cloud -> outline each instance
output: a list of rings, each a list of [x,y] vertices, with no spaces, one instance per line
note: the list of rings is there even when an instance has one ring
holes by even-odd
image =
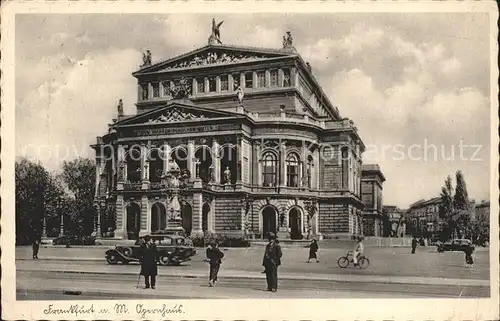
[[[136,99],[135,82],[130,73],[139,53],[133,50],[118,50],[110,48],[106,53],[94,55],[90,54],[76,63],[68,70],[63,82],[57,83],[46,82],[30,93],[16,108],[16,155],[31,157],[37,157],[47,166],[52,169],[58,168],[63,161],[77,156],[94,157],[89,145],[95,141],[95,136],[106,133],[108,122],[116,116],[116,106],[118,99],[123,97],[125,104],[125,112],[129,114],[136,113],[132,106]]]

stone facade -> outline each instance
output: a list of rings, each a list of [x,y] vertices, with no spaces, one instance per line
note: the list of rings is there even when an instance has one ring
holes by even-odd
[[[131,238],[167,228],[182,228],[190,236],[208,233],[261,238],[274,231],[282,238],[302,239],[307,237],[350,238],[363,233],[363,204],[361,199],[362,155],[365,148],[352,121],[341,117],[338,110],[328,99],[306,63],[292,47],[281,50],[217,45],[212,44],[177,57],[146,65],[132,75],[138,79],[137,115],[124,115],[121,111],[109,126],[108,132],[92,145],[96,152],[97,173],[96,203],[101,213],[106,211],[101,204],[116,209],[116,237]]]
[[[382,220],[383,210],[383,184],[385,178],[378,165],[370,164],[362,165],[361,192],[361,197],[365,206],[363,210],[364,224],[364,235],[369,236],[383,236],[383,224]]]

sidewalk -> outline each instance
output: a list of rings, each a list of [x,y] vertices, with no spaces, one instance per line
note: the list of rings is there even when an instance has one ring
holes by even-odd
[[[311,280],[335,282],[385,283],[392,284],[434,285],[455,286],[473,286],[488,287],[490,282],[487,280],[463,279],[446,278],[424,277],[396,276],[366,275],[330,274],[308,273],[293,273],[289,272],[285,273],[281,272],[279,275],[280,279],[291,280]],[[83,268],[79,266],[67,266],[47,269],[42,266],[37,266],[18,269],[21,271],[48,271],[60,273],[106,274],[137,275],[137,270],[127,270],[119,269],[123,266],[99,265],[94,266],[88,265]],[[207,271],[198,269],[176,269],[175,267],[159,269],[160,275],[173,277],[188,278],[206,278]],[[265,275],[259,272],[241,271],[234,269],[223,269],[224,278],[235,279],[264,279]]]

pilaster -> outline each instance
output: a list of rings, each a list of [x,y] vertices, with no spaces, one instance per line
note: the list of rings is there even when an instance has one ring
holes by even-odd
[[[122,239],[126,239],[127,237],[126,224],[127,226],[127,219],[126,210],[124,206],[124,200],[122,195],[118,193],[115,207],[116,227],[115,234],[115,238]]]
[[[221,173],[220,166],[220,150],[219,152],[220,147],[218,141],[214,138],[212,141],[212,156],[214,171],[214,176],[215,182],[213,183],[219,184],[220,182],[220,171]]]
[[[187,167],[188,169],[191,174],[191,178],[194,178],[196,173],[195,174],[194,161],[193,163],[195,145],[193,140],[189,140],[188,143],[188,144]]]

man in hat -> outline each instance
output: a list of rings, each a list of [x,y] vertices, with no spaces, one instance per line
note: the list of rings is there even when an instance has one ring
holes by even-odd
[[[358,266],[358,258],[363,254],[364,248],[363,244],[362,242],[364,238],[363,236],[359,236],[357,239],[357,240],[353,253],[353,260],[354,266]]]
[[[263,265],[265,269],[267,285],[267,291],[277,292],[278,283],[278,275],[277,273],[278,267],[281,263],[282,251],[278,241],[273,233],[269,233],[268,238],[269,242],[266,246],[265,252],[263,260]]]
[[[146,235],[144,238],[144,242],[141,246],[142,253],[140,261],[141,267],[140,275],[143,275],[145,279],[145,287],[146,289],[150,288],[155,289],[156,280],[157,272],[157,249],[150,236]]]
[[[214,241],[210,243],[210,244],[206,251],[207,261],[208,261],[210,266],[209,275],[209,284],[212,288],[213,287],[217,281],[217,278],[220,266],[222,262],[222,258],[224,257],[224,253],[220,251],[218,247],[218,243]]]

